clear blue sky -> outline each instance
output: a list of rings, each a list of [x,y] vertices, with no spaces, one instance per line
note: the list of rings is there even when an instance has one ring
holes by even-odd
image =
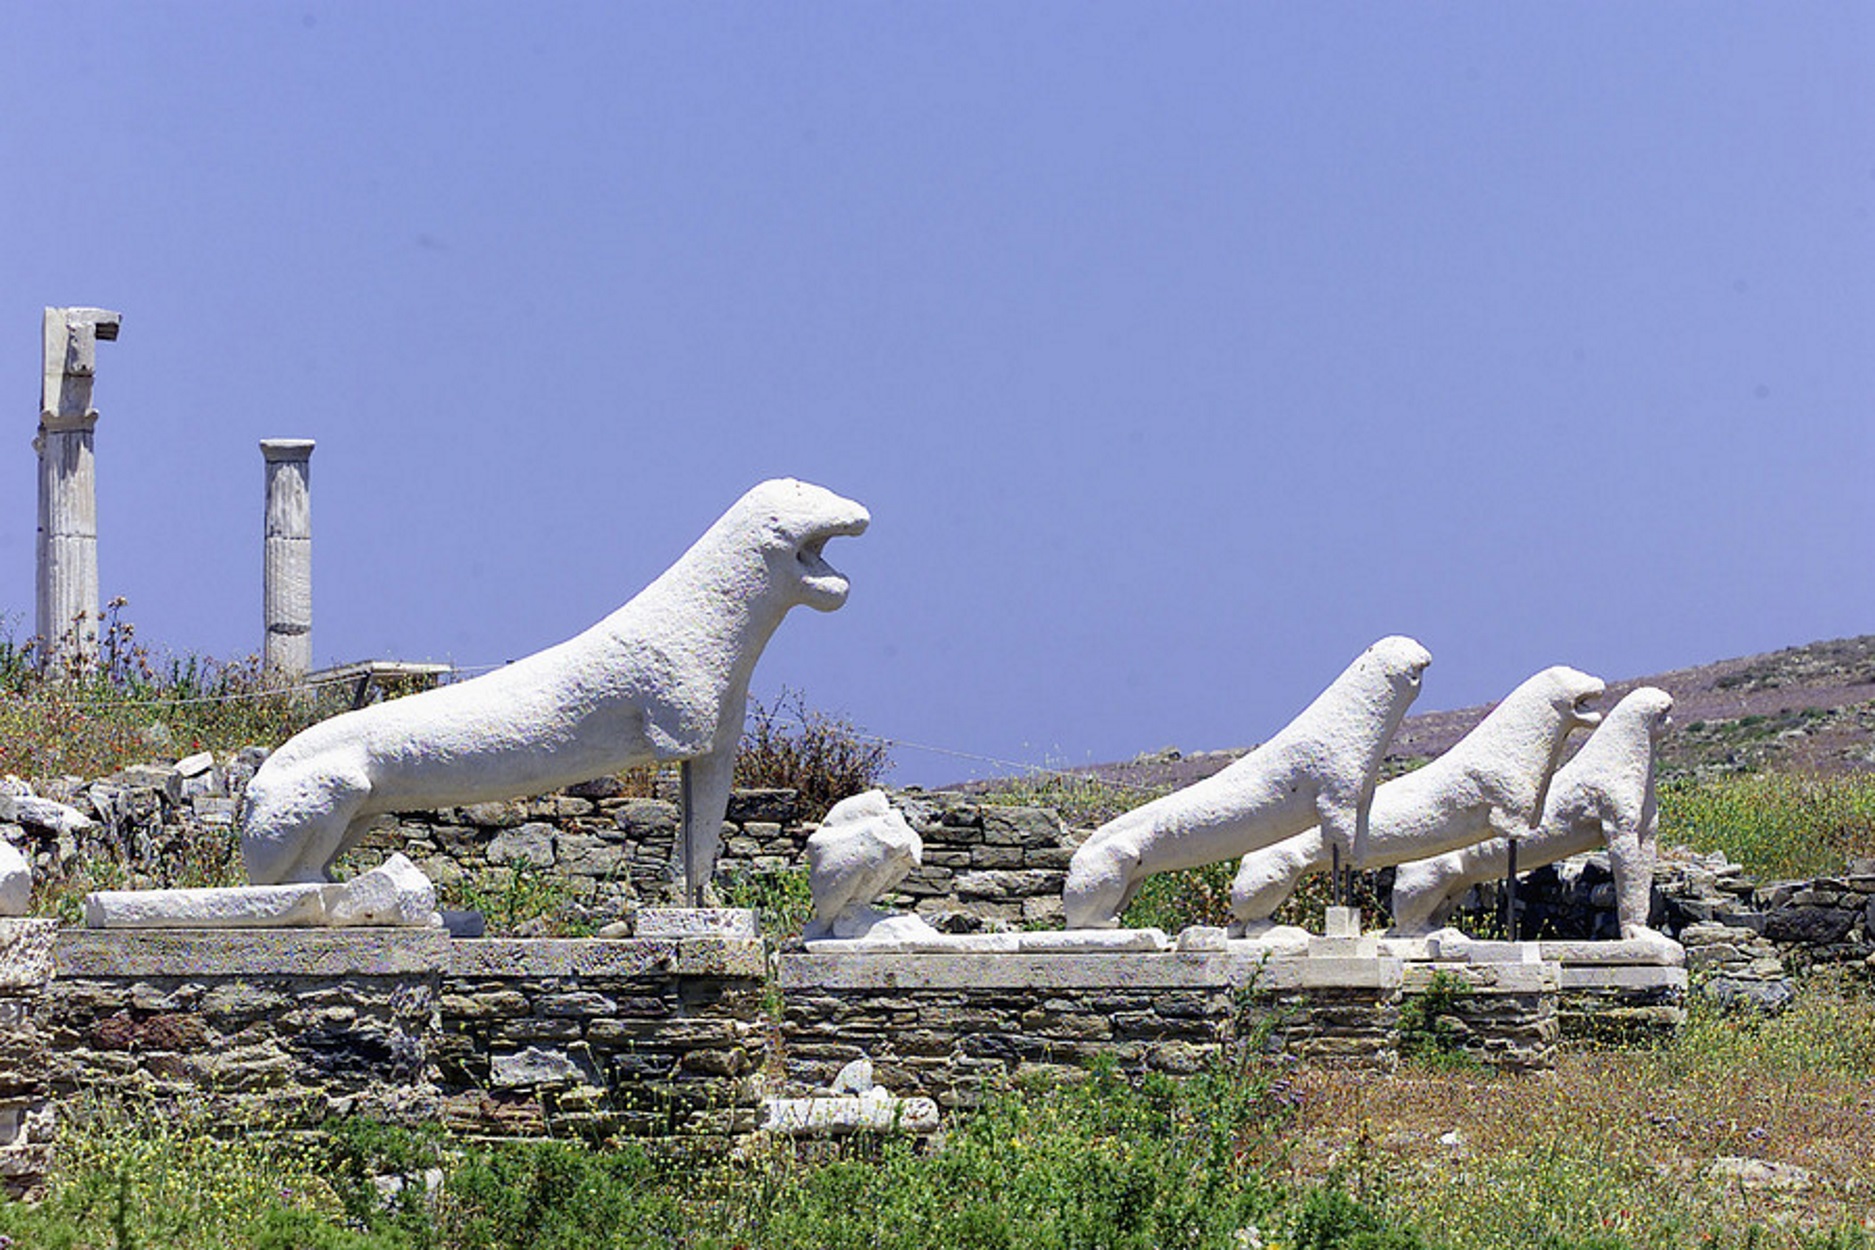
[[[882,735],[1025,762],[1085,762],[1264,739],[1376,636],[1410,632],[1433,650],[1422,709],[1491,700],[1539,666],[1566,661],[1611,679],[1873,629],[1871,458],[1875,398],[1875,7],[1859,4],[1278,5],[28,4],[7,4],[0,53],[0,388],[16,417],[0,449],[0,611],[31,632],[35,421],[41,307],[95,303],[124,313],[122,339],[99,348],[101,580],[152,642],[225,656],[260,645],[261,437],[314,437],[315,660],[387,657],[493,664],[570,636],[634,594],[754,481],[794,474],[866,502],[874,529],[828,549],[854,586],[844,611],[790,618],[757,671],[758,695],[788,684]],[[943,782],[982,767],[901,748],[901,781]]]

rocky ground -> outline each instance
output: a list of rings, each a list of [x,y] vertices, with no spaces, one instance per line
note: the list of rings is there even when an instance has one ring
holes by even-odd
[[[1822,642],[1612,683],[1604,708],[1638,686],[1651,685],[1667,690],[1675,699],[1672,727],[1662,749],[1667,775],[1757,771],[1796,772],[1830,775],[1875,771],[1875,635]],[[1081,770],[1103,780],[1137,786],[1183,786],[1216,772],[1247,752],[1247,748],[1187,753],[1169,750]],[[1443,753],[1483,718],[1492,705],[1414,715],[1405,720],[1389,754],[1389,773]]]

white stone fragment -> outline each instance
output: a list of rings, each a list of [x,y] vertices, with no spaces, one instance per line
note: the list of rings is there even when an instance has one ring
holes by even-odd
[[[814,904],[814,917],[802,934],[808,940],[826,937],[845,939],[901,939],[935,933],[926,922],[914,916],[895,916],[869,906],[922,863],[922,841],[900,813],[892,808],[884,792],[876,789],[847,798],[830,809],[817,830],[806,840],[805,857]]]
[[[1342,906],[1330,906],[1325,909],[1324,936],[1331,938],[1358,938],[1362,936],[1360,912],[1357,908]]]
[[[1791,1192],[1804,1192],[1814,1187],[1814,1174],[1801,1166],[1742,1156],[1719,1156],[1708,1166],[1705,1175],[1708,1180],[1724,1185],[1735,1185],[1744,1190],[1775,1190]]]
[[[939,1120],[936,1102],[923,1096],[899,1100],[876,1088],[866,1095],[854,1096],[767,1099],[762,1130],[790,1136],[841,1135],[857,1132],[900,1132],[925,1134],[937,1131]]]
[[[1539,943],[1543,958],[1571,965],[1684,967],[1687,953],[1680,943],[1649,929],[1650,936],[1628,939],[1595,941],[1585,940],[1545,940]]]
[[[648,939],[673,939],[691,937],[714,937],[752,941],[759,936],[758,917],[754,909],[732,908],[643,908],[635,913],[632,936]]]
[[[387,926],[416,927],[442,923],[436,908],[436,891],[429,879],[402,853],[394,853],[382,864],[338,886],[328,888],[326,899],[326,923],[335,926]]]
[[[214,766],[214,758],[211,752],[204,751],[192,754],[177,761],[174,766],[174,770],[180,777],[187,778],[198,776],[209,771]]]
[[[11,991],[40,988],[52,977],[54,970],[53,950],[59,927],[55,920],[0,917],[0,990]]]
[[[26,915],[31,906],[32,866],[23,853],[9,842],[0,838],[0,916],[15,917]]]
[[[1181,952],[1221,952],[1229,949],[1228,934],[1226,928],[1215,926],[1189,926],[1178,934],[1175,940],[1175,948]]]
[[[30,794],[12,794],[0,793],[0,823],[19,823],[47,830],[60,835],[70,835],[91,827],[93,822],[75,809],[53,800],[37,797]]]
[[[325,880],[333,860],[363,837],[372,815],[513,798],[656,762],[681,761],[685,806],[681,836],[689,900],[698,903],[718,850],[751,674],[763,648],[790,608],[802,605],[829,612],[845,603],[849,583],[821,557],[830,538],[862,533],[870,520],[865,508],[819,487],[788,479],[765,482],[747,493],[667,571],[623,607],[574,638],[479,677],[341,714],[297,734],[267,758],[246,788],[241,850],[255,884]]]
[[[272,886],[93,892],[85,900],[86,926],[95,929],[346,927],[430,927],[440,925],[433,886],[407,858],[395,853],[385,864],[346,883],[302,883]]]
[[[1271,925],[1253,937],[1229,937],[1226,949],[1236,956],[1261,956],[1275,958],[1289,958],[1305,956],[1316,937],[1307,930],[1297,926]]]
[[[1459,743],[1425,767],[1377,787],[1363,838],[1355,843],[1351,866],[1372,869],[1424,858],[1494,837],[1530,833],[1542,816],[1547,786],[1571,730],[1596,724],[1601,716],[1589,707],[1605,688],[1600,680],[1562,665],[1543,670],[1517,687]],[[1330,869],[1336,844],[1346,850],[1347,838],[1325,824],[1245,855],[1233,884],[1232,907],[1236,925],[1253,936],[1309,873]]]
[[[1624,938],[1678,945],[1647,927],[1657,834],[1655,760],[1658,743],[1669,722],[1672,699],[1664,690],[1641,686],[1618,702],[1574,757],[1557,771],[1548,789],[1539,828],[1518,837],[1517,859],[1520,872],[1541,867],[1575,854],[1607,847],[1615,881],[1618,916]],[[1503,879],[1509,870],[1509,842],[1500,836],[1460,850],[1399,865],[1392,897],[1397,932],[1408,934],[1427,931],[1442,923],[1468,889],[1480,882]]]
[[[1098,951],[1123,951],[1160,952],[1172,949],[1172,943],[1164,931],[1156,928],[1138,929],[1092,929],[1057,931],[1030,931],[1015,934],[1018,950],[1027,953],[1074,953]]]
[[[833,1095],[862,1095],[875,1088],[872,1065],[869,1059],[862,1058],[851,1061],[842,1068],[828,1088]]]
[[[313,927],[326,924],[325,884],[303,883],[292,885],[134,891],[97,891],[85,896],[85,918],[88,929]]]
[[[1020,934],[1014,933],[944,934],[924,926],[925,932],[911,932],[895,937],[897,922],[920,919],[903,913],[884,918],[860,939],[819,938],[805,940],[804,945],[809,952],[820,954],[896,955],[901,954],[1018,954]]]
[[[529,1045],[517,1053],[495,1054],[490,1057],[490,1080],[493,1088],[504,1089],[538,1086],[595,1085],[600,1083],[585,1065],[564,1052]]]
[[[1335,845],[1358,860],[1367,839],[1368,810],[1384,750],[1419,689],[1430,654],[1414,640],[1396,635],[1373,644],[1293,721],[1263,745],[1214,776],[1125,813],[1097,829],[1072,857],[1063,894],[1064,915],[1069,929],[1113,927],[1140,884],[1152,874],[1223,861],[1299,834],[1317,824],[1327,831],[1325,845]]]

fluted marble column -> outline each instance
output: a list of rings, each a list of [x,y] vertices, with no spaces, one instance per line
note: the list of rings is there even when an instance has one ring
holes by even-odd
[[[96,658],[100,617],[93,434],[99,414],[92,404],[96,341],[117,339],[122,314],[97,308],[49,308],[44,309],[42,394],[39,430],[33,444],[39,458],[35,633],[43,640],[42,663],[52,673],[63,674],[74,657]]]
[[[311,670],[312,591],[311,587],[310,458],[316,443],[307,439],[268,439],[259,443],[265,460],[266,483],[263,609],[265,631],[263,654],[265,668],[283,679],[298,680]]]

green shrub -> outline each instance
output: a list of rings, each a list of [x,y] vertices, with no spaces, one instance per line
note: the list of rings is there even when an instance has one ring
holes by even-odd
[[[1121,924],[1127,927],[1155,927],[1174,934],[1191,925],[1224,926],[1231,922],[1230,891],[1238,863],[1233,860],[1191,869],[1153,875],[1142,882],[1136,895],[1123,914]]]
[[[1337,1182],[1310,1191],[1303,1199],[1292,1220],[1290,1247],[1294,1250],[1429,1250],[1428,1243],[1416,1230],[1392,1225],[1375,1209],[1347,1194]]]
[[[807,872],[803,868],[761,873],[739,868],[735,873],[717,879],[717,890],[721,906],[756,909],[762,933],[772,937],[797,934],[812,917],[813,900]]]
[[[1840,872],[1850,857],[1875,855],[1875,777],[1864,775],[1829,777],[1782,774],[1752,774],[1670,782],[1659,790],[1659,832],[1663,845],[1684,844],[1703,851],[1720,851],[1755,875],[1771,877],[1801,877]]]

